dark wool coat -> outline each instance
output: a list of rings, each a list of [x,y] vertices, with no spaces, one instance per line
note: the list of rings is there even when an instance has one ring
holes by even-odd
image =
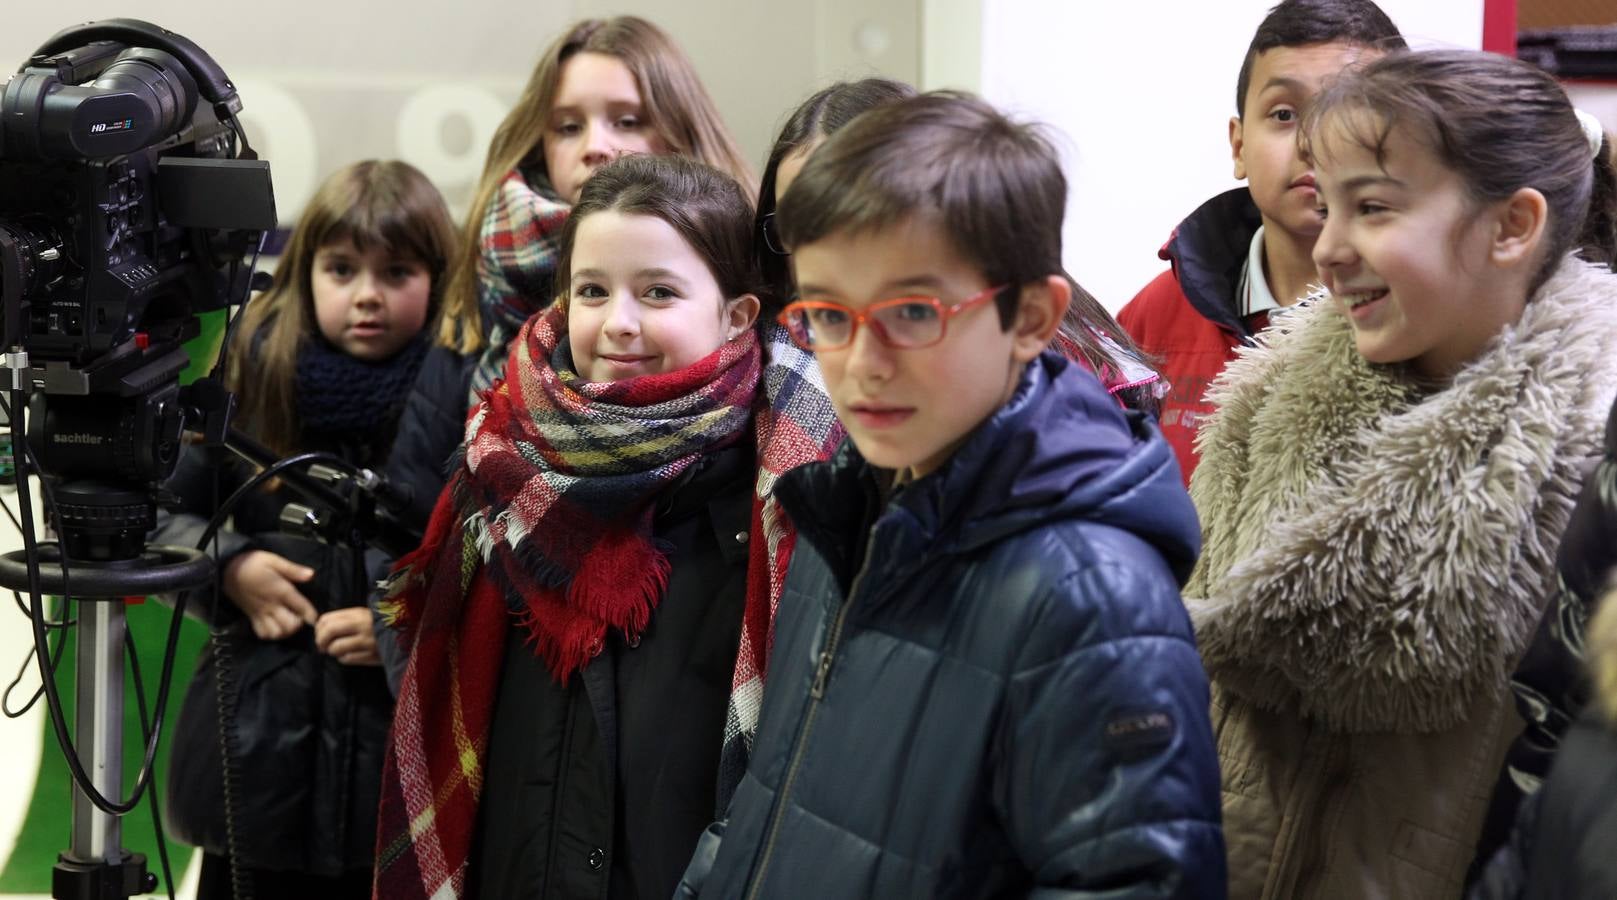
[[[509,628],[503,661],[489,733],[485,775],[467,881],[466,897],[506,900],[598,898],[620,900],[667,900],[715,807],[725,718],[741,631],[755,469],[751,444],[710,454],[660,496],[653,527],[656,539],[666,548],[671,567],[668,585],[640,639],[632,646],[613,633],[600,654],[564,683],[558,683],[528,642],[525,628]]]
[[[1612,746],[1613,738],[1596,723],[1574,726],[1589,700],[1591,687],[1585,668],[1585,635],[1602,593],[1610,586],[1612,572],[1617,566],[1617,404],[1606,421],[1604,458],[1585,483],[1557,553],[1557,591],[1511,681],[1517,708],[1527,727],[1509,748],[1506,768],[1496,788],[1474,869],[1485,874],[1477,889],[1479,898],[1516,897],[1525,878],[1524,840],[1530,840],[1536,810],[1525,808],[1533,803],[1532,792],[1547,775],[1569,733],[1580,734],[1586,759],[1593,748]],[[1500,848],[1510,834],[1513,822],[1518,838]]]
[[[240,689],[233,716],[236,766],[240,778],[233,802],[240,860],[246,866],[332,877],[372,865],[383,751],[393,702],[380,667],[344,665],[316,650],[310,626],[281,641],[258,641],[246,619],[229,600],[220,595],[215,608],[231,654],[227,671]],[[172,734],[164,812],[171,835],[220,856],[229,855],[216,682],[220,637],[205,647]],[[284,488],[248,495],[234,515],[234,529],[220,532],[220,565],[248,549],[265,549],[317,570],[315,579],[298,587],[320,612],[364,604],[367,578],[357,580],[351,551],[280,533],[277,517],[286,502],[303,498]],[[227,497],[250,473],[232,457],[217,465],[202,447],[188,447],[167,487],[182,499],[183,512],[163,517],[150,542],[193,547],[201,536],[215,500]],[[364,464],[371,453],[356,448],[311,446]],[[202,615],[216,605],[210,591],[192,595],[187,608]]]

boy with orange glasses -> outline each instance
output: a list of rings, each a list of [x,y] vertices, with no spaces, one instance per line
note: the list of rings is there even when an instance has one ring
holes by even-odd
[[[681,887],[682,897],[981,897],[1104,891],[1109,896],[1223,898],[1225,869],[1208,688],[1178,591],[1199,552],[1198,526],[1169,447],[1146,416],[1120,410],[1094,377],[1047,348],[1070,299],[1059,247],[1067,188],[1055,152],[1043,138],[968,95],[930,94],[867,111],[816,151],[779,205],[778,224],[792,256],[801,297],[781,314],[796,341],[815,353],[839,417],[851,436],[831,461],[789,471],[775,489],[800,538],[779,611],[759,732],[727,819],[705,834]]]

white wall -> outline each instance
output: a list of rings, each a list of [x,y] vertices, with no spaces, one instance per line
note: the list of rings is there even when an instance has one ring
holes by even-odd
[[[1617,83],[1574,82],[1567,84],[1568,95],[1578,108],[1586,111],[1600,120],[1608,133],[1617,134]]]
[[[973,87],[1000,106],[1048,123],[1065,151],[1070,190],[1065,242],[1068,269],[1112,310],[1118,308],[1166,265],[1155,256],[1175,225],[1207,197],[1234,186],[1226,136],[1238,71],[1251,35],[1274,0],[1169,0],[1132,4],[1061,0],[923,0],[922,72],[926,87]],[[1381,4],[1412,43],[1477,47],[1481,44],[1482,0],[1382,0]],[[974,14],[983,29],[977,73],[935,61],[958,57],[961,30]]]
[[[455,207],[466,203],[493,129],[525,83],[541,49],[574,19],[639,14],[664,27],[685,49],[749,159],[760,169],[777,127],[795,105],[829,79],[876,73],[915,82],[919,77],[920,30],[918,0],[811,0],[747,3],[730,0],[568,0],[520,4],[502,0],[460,0],[456,3],[402,4],[377,0],[282,0],[269,4],[201,4],[183,0],[80,0],[69,8],[46,4],[7,4],[5,28],[0,30],[0,73],[14,71],[34,49],[64,26],[88,20],[115,17],[142,18],[187,36],[212,55],[237,84],[244,103],[243,118],[256,149],[271,162],[281,220],[290,223],[320,180],[345,163],[368,157],[402,157],[425,169]]]

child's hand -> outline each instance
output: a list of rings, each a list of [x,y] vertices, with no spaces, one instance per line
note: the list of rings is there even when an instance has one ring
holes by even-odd
[[[381,661],[377,648],[371,611],[366,605],[329,611],[321,615],[315,624],[315,641],[319,650],[332,656],[344,665],[380,665]]]
[[[295,586],[314,577],[314,571],[269,551],[251,550],[236,556],[227,563],[222,577],[225,594],[248,618],[257,637],[264,640],[280,640],[295,634],[304,624],[315,625],[318,615],[313,605]]]

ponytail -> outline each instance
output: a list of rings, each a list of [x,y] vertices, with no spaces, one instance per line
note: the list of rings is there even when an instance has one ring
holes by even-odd
[[[1611,136],[1607,134],[1594,161],[1594,176],[1588,213],[1585,218],[1578,240],[1584,258],[1617,270],[1617,162]]]

